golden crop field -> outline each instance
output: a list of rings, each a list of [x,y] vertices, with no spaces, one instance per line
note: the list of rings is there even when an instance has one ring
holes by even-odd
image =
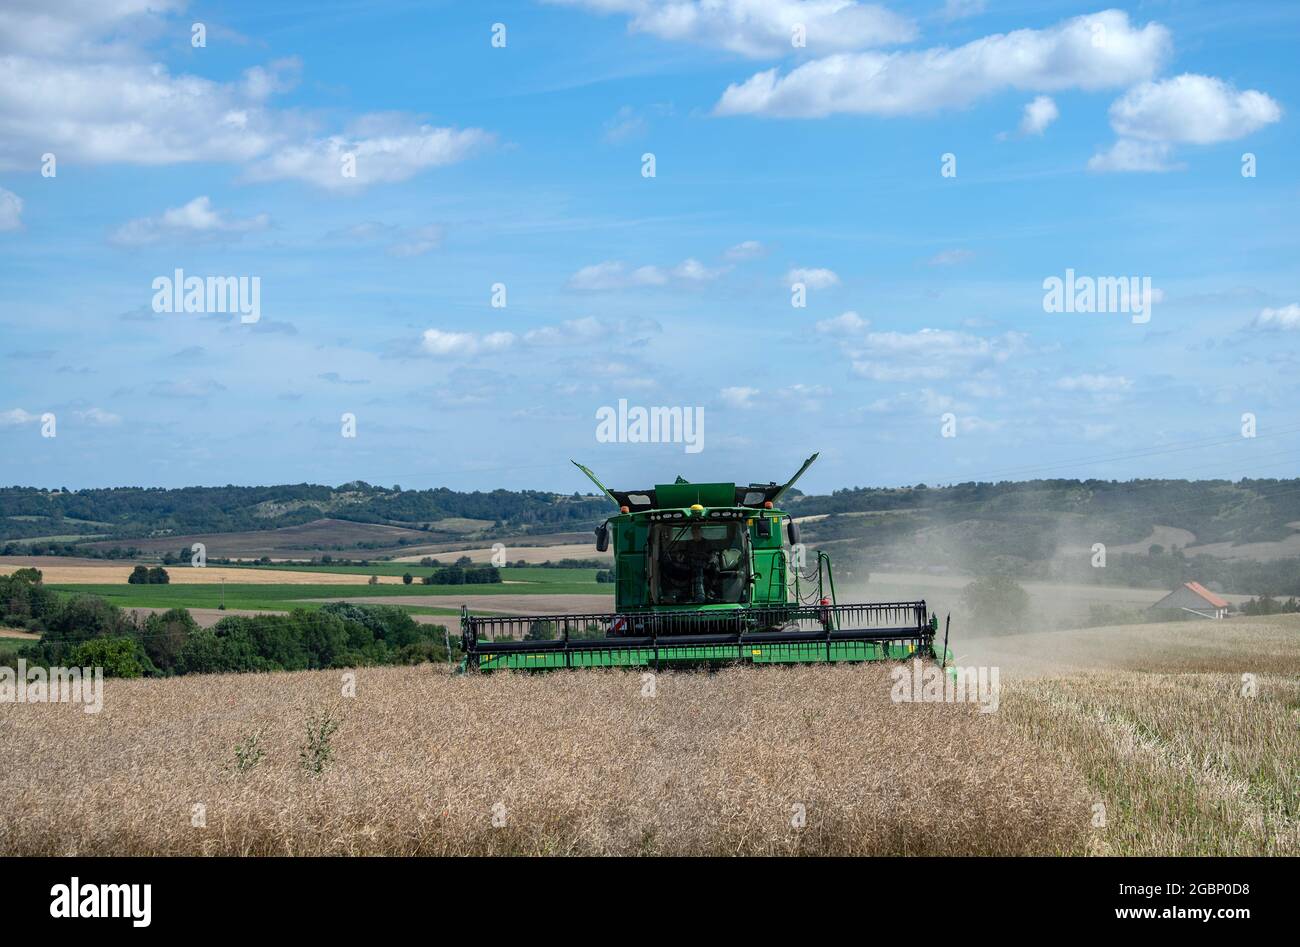
[[[359,669],[354,696],[343,697],[344,671],[106,681],[103,712],[88,715],[76,704],[0,704],[0,738],[10,762],[0,772],[0,854],[328,854],[614,853],[711,854],[1299,854],[1300,621],[1284,618],[1091,630],[1093,645],[1075,645],[1075,661],[1108,636],[1130,645],[1122,658],[1087,669],[1028,671],[1005,680],[996,713],[980,713],[977,704],[892,702],[890,666],[739,668],[714,673],[593,671],[454,677],[441,667]],[[1205,637],[1213,623],[1228,637],[1221,654],[1161,670],[1177,629]],[[312,745],[307,727],[331,714],[338,731]],[[1256,672],[1242,644],[1254,641],[1269,658]],[[1255,674],[1254,696],[1243,695],[1242,674]]]

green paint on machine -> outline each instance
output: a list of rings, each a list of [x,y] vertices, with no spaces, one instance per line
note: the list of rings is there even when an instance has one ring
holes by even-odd
[[[615,612],[606,614],[504,617],[461,616],[464,670],[542,670],[591,667],[690,667],[741,663],[764,664],[843,663],[931,658],[946,664],[951,658],[946,639],[937,651],[938,620],[922,601],[838,604],[830,556],[818,551],[809,567],[796,522],[776,505],[818,457],[815,453],[785,484],[688,483],[682,479],[650,489],[620,491],[606,488],[587,467],[575,463],[620,509],[596,530],[596,550],[613,552],[615,565]]]

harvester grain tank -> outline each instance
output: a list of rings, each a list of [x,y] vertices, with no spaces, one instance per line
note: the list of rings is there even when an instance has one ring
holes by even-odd
[[[581,667],[667,667],[728,664],[852,663],[925,657],[948,662],[947,640],[936,649],[938,620],[922,601],[841,604],[837,602],[831,558],[822,551],[806,557],[796,521],[779,507],[781,500],[818,457],[814,453],[785,484],[690,483],[682,479],[640,490],[609,490],[588,468],[574,462],[619,509],[596,529],[596,550],[614,554],[615,611],[608,613],[513,617],[472,616],[462,609],[462,644],[466,670],[534,670]]]

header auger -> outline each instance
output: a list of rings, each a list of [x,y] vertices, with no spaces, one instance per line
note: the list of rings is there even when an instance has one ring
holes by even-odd
[[[846,663],[927,657],[948,663],[947,641],[936,651],[938,617],[930,614],[924,601],[846,604],[837,603],[830,556],[820,551],[808,566],[797,523],[776,505],[819,456],[814,453],[785,484],[690,483],[682,479],[650,489],[620,491],[607,488],[585,466],[574,462],[619,509],[596,529],[596,550],[614,554],[615,601],[612,613],[514,617],[478,617],[462,609],[462,642],[466,669],[488,670],[507,669],[532,670],[583,667],[670,667],[744,662],[757,664]]]

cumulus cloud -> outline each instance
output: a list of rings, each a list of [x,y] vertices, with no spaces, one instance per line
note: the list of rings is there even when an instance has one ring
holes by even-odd
[[[588,291],[616,290],[640,287],[658,287],[672,284],[679,285],[701,284],[718,278],[726,272],[726,267],[710,268],[691,257],[674,266],[670,267],[647,265],[634,268],[621,261],[608,261],[583,267],[570,278],[568,285],[573,289]]]
[[[140,25],[139,21],[159,13],[181,10],[185,5],[185,0],[39,0],[39,2],[10,3],[0,7],[0,53],[80,54],[89,50],[102,51],[101,42],[104,36],[118,30],[125,31]]]
[[[1209,144],[1241,138],[1281,118],[1282,110],[1278,103],[1266,94],[1257,90],[1238,91],[1231,85],[1217,78],[1201,75],[1185,74],[1170,79],[1143,83],[1128,91],[1110,107],[1110,124],[1121,137],[1144,141],[1201,144]]]
[[[14,408],[0,411],[0,427],[20,426],[40,421],[40,416],[35,414],[30,413],[21,408]]]
[[[1093,171],[1170,171],[1184,167],[1170,160],[1174,144],[1209,144],[1238,139],[1281,119],[1281,106],[1268,95],[1257,90],[1237,91],[1232,85],[1214,77],[1192,74],[1184,74],[1168,79],[1142,83],[1127,92],[1113,103],[1110,109],[1110,125],[1120,137],[1109,150],[1093,156],[1088,166]]]
[[[255,180],[301,179],[331,190],[405,179],[425,169],[464,159],[493,137],[480,129],[433,128],[410,116],[370,116],[357,120],[346,134],[322,137],[314,120],[297,111],[273,108],[270,99],[295,85],[302,65],[292,58],[252,67],[233,80],[221,82],[172,72],[131,41],[177,28],[179,21],[166,18],[183,4],[160,0],[50,0],[7,5],[0,13],[0,168],[29,167],[33,156],[52,151],[61,162],[158,166],[199,161],[230,162],[246,166],[248,177]],[[356,155],[356,176],[347,178],[339,171],[344,153]]]
[[[569,342],[587,342],[608,336],[615,327],[592,316],[586,316],[585,319],[572,319],[558,325],[545,325],[538,329],[529,329],[524,335],[524,341],[532,345],[562,345]]]
[[[490,144],[495,137],[478,128],[459,129],[416,124],[401,116],[368,116],[358,122],[349,133],[282,145],[248,167],[245,177],[253,181],[296,179],[334,190],[354,189],[377,183],[393,183],[407,180],[423,170],[459,162]]]
[[[714,109],[720,115],[752,114],[807,118],[849,113],[895,116],[966,106],[980,99],[1008,90],[1047,92],[1075,89],[1090,91],[1127,86],[1152,77],[1171,54],[1170,32],[1154,22],[1137,29],[1122,11],[1112,10],[1074,18],[1043,30],[1025,29],[985,37],[953,49],[941,47],[907,52],[836,54],[805,63],[782,77],[775,68],[728,87]]]
[[[834,271],[824,268],[796,268],[790,269],[786,275],[786,282],[792,285],[796,283],[803,283],[808,289],[824,289],[840,284],[840,279]]]
[[[805,27],[807,50],[829,52],[872,47],[910,41],[916,32],[913,22],[883,7],[854,0],[656,0],[548,0],[553,3],[584,8],[599,14],[617,13],[629,16],[628,30],[634,33],[646,33],[666,40],[702,43],[717,46],[744,56],[756,58],[781,56],[793,52],[792,35],[796,24]]]
[[[1003,364],[1014,356],[1028,351],[1024,333],[1008,332],[996,337],[984,337],[952,330],[925,328],[909,333],[893,331],[867,333],[845,345],[852,369],[858,375],[877,381],[936,380],[958,373],[967,374],[982,366]]]
[[[738,262],[754,259],[765,255],[766,249],[760,242],[753,240],[746,240],[729,248],[724,254],[725,258],[731,261]]]
[[[1048,126],[1059,117],[1059,111],[1053,99],[1045,95],[1039,95],[1025,105],[1019,128],[1021,135],[1042,135]]]
[[[760,389],[744,386],[722,388],[720,395],[724,402],[733,407],[740,408],[749,408],[754,407],[754,399],[761,393]]]
[[[76,416],[85,423],[95,426],[113,426],[119,424],[122,418],[118,415],[98,407],[91,407],[76,412]]]
[[[866,330],[870,323],[854,311],[846,311],[838,316],[821,320],[816,323],[816,331],[821,334],[836,336],[850,336],[859,334]]]
[[[1263,308],[1254,321],[1253,326],[1258,329],[1267,330],[1300,330],[1300,304],[1292,304],[1279,308]]]
[[[516,341],[516,337],[513,333],[501,331],[483,334],[470,332],[449,332],[437,329],[426,329],[422,336],[422,348],[425,353],[439,357],[471,356],[484,352],[492,352],[510,348]]]
[[[186,239],[210,239],[226,237],[238,237],[250,232],[265,230],[270,224],[269,216],[263,213],[248,218],[236,219],[214,209],[209,197],[200,195],[181,207],[167,209],[160,216],[134,219],[126,223],[110,236],[110,242],[125,246],[135,246],[153,243],[165,238],[169,240]]]
[[[491,332],[486,334],[428,329],[422,334],[420,348],[426,354],[442,357],[470,356],[520,347],[582,346],[610,338],[617,338],[625,341],[644,337],[661,331],[659,324],[653,320],[640,318],[614,319],[583,317],[548,326],[531,329],[521,335],[506,331]],[[601,373],[620,374],[610,371],[610,365],[603,364],[590,370]]]
[[[0,188],[0,231],[15,230],[21,227],[21,215],[23,207],[23,201],[19,196],[3,188]]]
[[[173,76],[161,65],[118,58],[97,61],[48,59],[0,55],[0,126],[7,132],[0,140],[0,164],[14,168],[33,154],[52,152],[62,161],[156,165],[201,161],[247,161],[270,149],[296,122],[288,116],[279,121],[239,83],[220,83],[192,76]]]
[[[1172,148],[1168,143],[1135,141],[1128,139],[1120,139],[1109,150],[1094,155],[1088,162],[1088,170],[1103,172],[1164,172],[1182,169],[1185,165],[1171,160]]]

